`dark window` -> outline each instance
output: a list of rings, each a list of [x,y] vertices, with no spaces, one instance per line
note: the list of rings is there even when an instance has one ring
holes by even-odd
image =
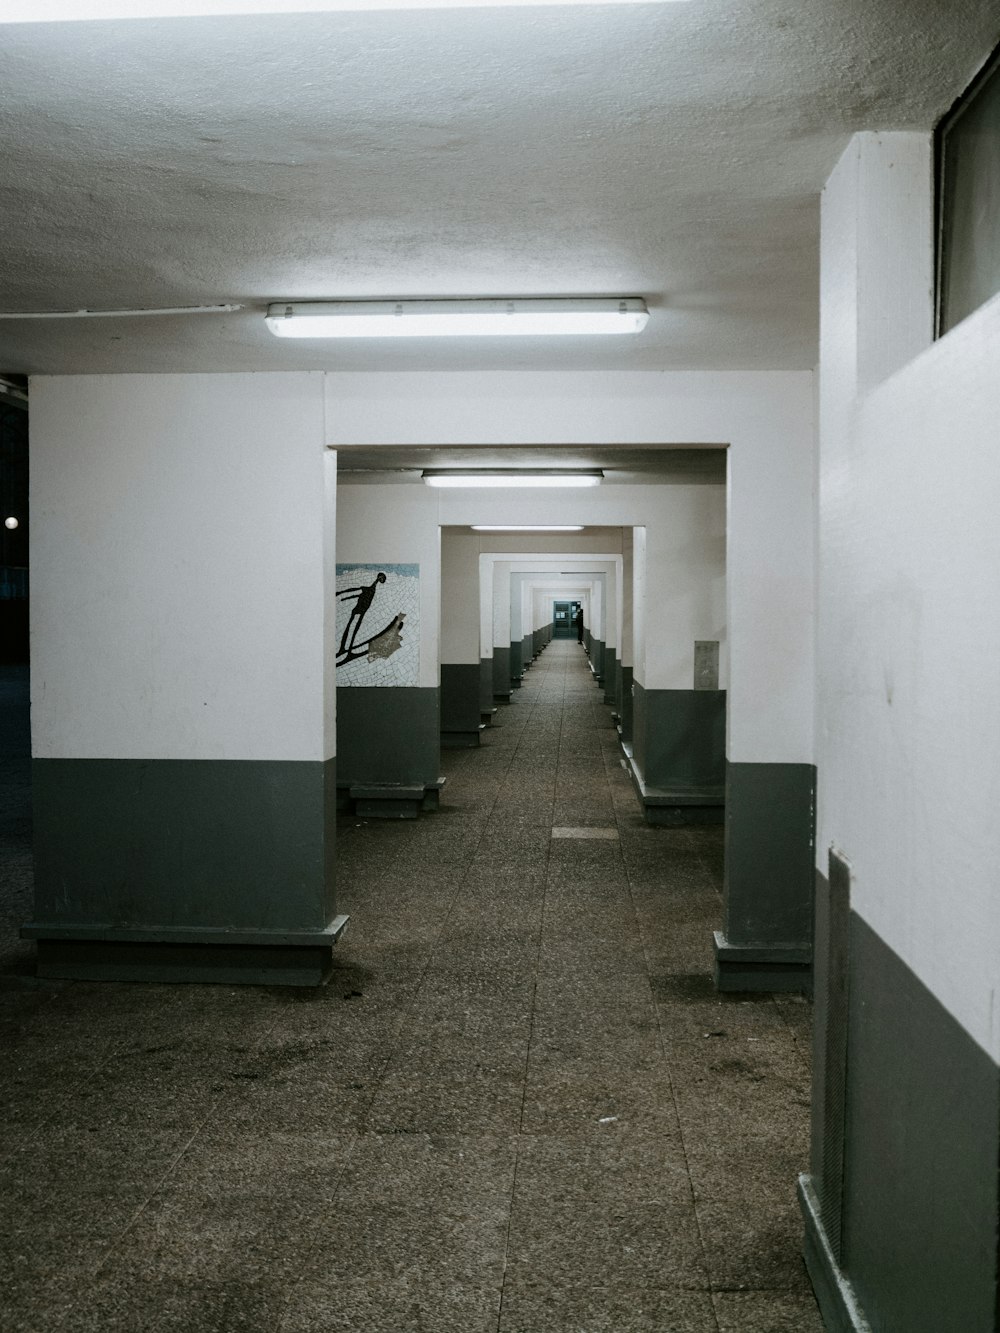
[[[937,329],[939,337],[1000,291],[1000,52],[995,52],[986,68],[937,128],[938,198],[938,262]]]

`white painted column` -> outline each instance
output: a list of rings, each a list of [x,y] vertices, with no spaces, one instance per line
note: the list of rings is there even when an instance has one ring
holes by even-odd
[[[823,1208],[806,1208],[817,1289],[850,1297],[852,1281],[872,1324],[885,1328],[995,1327],[997,1191],[982,1182],[995,1179],[1000,1048],[1000,902],[997,891],[1000,827],[996,819],[1000,630],[996,591],[1000,567],[1000,455],[996,449],[1000,402],[1000,304],[996,297],[933,343],[933,153],[930,133],[861,134],[853,138],[823,191],[821,235],[820,506],[817,895],[817,1051],[834,1057],[816,1061],[816,1163],[840,1154],[846,1168],[833,1191],[818,1171],[812,1182]],[[832,1221],[832,1234],[851,1237],[840,1260],[845,1271],[825,1270],[818,1233]]]
[[[480,603],[479,536],[465,528],[446,527],[441,529],[441,724],[442,744],[449,748],[469,748],[478,745],[481,728],[481,711]]]
[[[335,469],[325,446],[321,375],[97,375],[35,379],[32,388],[32,728],[35,763],[36,921],[42,971],[49,975],[226,979],[319,981],[332,942],[334,697],[331,656]],[[169,960],[161,955],[165,944],[179,946]]]
[[[338,786],[341,802],[352,802],[361,814],[411,815],[435,805],[440,784],[440,743],[441,539],[435,493],[422,485],[346,483],[340,486],[337,541],[338,584],[362,586],[384,573],[385,581],[377,588],[369,617],[373,630],[382,628],[398,611],[404,614],[400,636],[383,651],[338,667]]]

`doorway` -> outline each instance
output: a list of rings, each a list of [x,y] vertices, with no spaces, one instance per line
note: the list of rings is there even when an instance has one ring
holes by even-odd
[[[575,638],[577,633],[576,628],[576,617],[580,603],[576,601],[555,601],[553,605],[553,637],[558,638]]]

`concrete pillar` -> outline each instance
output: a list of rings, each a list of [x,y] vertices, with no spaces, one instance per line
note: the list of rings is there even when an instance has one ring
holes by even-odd
[[[527,642],[527,613],[525,613],[525,590],[531,575],[522,571],[511,571],[511,689],[520,689],[524,674],[532,661]]]
[[[634,528],[625,525],[622,529],[621,603],[620,656],[617,684],[617,706],[619,735],[622,742],[631,746],[633,738],[632,726],[633,706],[633,660],[634,627],[633,620],[634,586],[634,569],[633,558]]]
[[[493,627],[494,617],[493,611],[494,585],[493,558],[487,554],[480,554],[478,562],[479,599],[480,687],[479,693],[480,709],[480,720],[489,726],[497,710],[494,698]]]
[[[43,378],[32,384],[32,728],[36,871],[35,916],[24,933],[39,940],[39,974],[54,977],[318,984],[330,964],[331,946],[342,927],[334,900],[335,758],[332,613],[335,459],[325,451],[322,376],[286,375],[173,375]]]
[[[478,746],[482,728],[480,693],[481,682],[480,632],[479,541],[477,535],[465,529],[443,528],[441,538],[441,739],[444,748],[469,748]]]
[[[416,817],[420,810],[436,808],[441,785],[440,768],[441,736],[439,680],[441,545],[434,493],[421,485],[342,485],[340,491],[337,538],[338,660],[337,670],[338,798],[361,813],[377,817]],[[357,602],[357,587],[375,591],[356,642],[362,650],[346,660],[343,637]]]
[[[511,656],[510,652],[511,636],[511,561],[495,559],[492,563],[492,619],[493,671],[493,697],[496,702],[509,703],[511,696]]]
[[[810,1175],[801,1182],[807,1261],[828,1327],[896,1328],[921,1333],[947,1328],[989,1333],[997,1327],[998,1125],[1000,1118],[1000,908],[995,884],[1000,842],[996,813],[996,737],[1000,724],[995,665],[1000,653],[996,590],[1000,561],[1000,459],[995,445],[1000,408],[1000,304],[995,298],[932,343],[933,191],[931,135],[902,133],[856,135],[827,183],[822,204],[820,422],[820,618],[818,642],[818,798],[813,1152]]]
[[[616,708],[618,691],[617,676],[619,668],[620,601],[621,595],[622,562],[619,558],[607,571],[605,582],[605,636],[603,662],[603,678],[604,703]]]
[[[725,582],[725,512],[720,487],[690,487],[683,499],[664,494],[664,509],[655,520],[635,530],[633,542],[633,602],[636,628],[633,688],[633,743],[629,761],[649,820],[669,824],[721,822],[723,809],[726,683],[721,645],[726,633],[724,607],[720,594]],[[699,664],[707,658],[710,668],[699,675]]]

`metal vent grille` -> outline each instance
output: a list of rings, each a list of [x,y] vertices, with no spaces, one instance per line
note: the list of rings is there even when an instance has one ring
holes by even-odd
[[[820,1194],[820,1214],[824,1230],[838,1264],[842,1262],[843,1199],[844,1187],[849,998],[849,960],[850,868],[848,863],[831,849],[829,855],[829,947],[825,1068],[824,1131],[822,1147],[822,1172]]]

